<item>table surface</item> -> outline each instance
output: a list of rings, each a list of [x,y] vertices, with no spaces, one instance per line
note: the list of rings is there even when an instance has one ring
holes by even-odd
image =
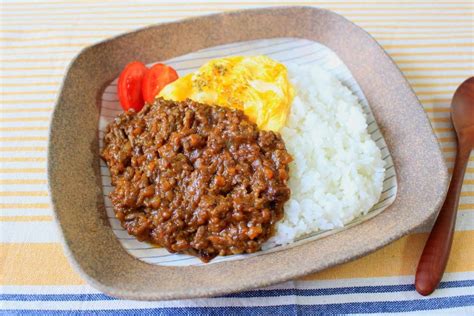
[[[302,1],[294,2],[266,1],[157,1],[77,1],[55,0],[37,2],[26,0],[1,2],[1,25],[0,192],[0,311],[14,314],[80,312],[90,314],[96,311],[115,314],[130,314],[141,312],[172,314],[177,313],[245,313],[249,314],[362,313],[401,312],[474,314],[474,155],[471,156],[464,183],[451,256],[440,289],[427,298],[415,293],[413,283],[415,269],[429,230],[425,227],[363,258],[293,281],[263,289],[234,294],[224,298],[155,302],[142,302],[119,300],[107,296],[90,287],[71,267],[64,254],[53,217],[47,185],[46,166],[49,121],[65,70],[72,58],[83,48],[106,38],[155,23],[171,21],[188,17],[237,9],[285,5],[310,5],[334,10],[362,27],[378,40],[402,70],[421,101],[436,133],[451,172],[456,149],[455,139],[449,116],[451,97],[457,86],[474,72],[474,3],[468,0],[454,1],[377,1],[369,0],[347,1]]]

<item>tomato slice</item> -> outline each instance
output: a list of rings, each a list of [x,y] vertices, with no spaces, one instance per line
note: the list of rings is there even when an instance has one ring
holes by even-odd
[[[178,75],[176,71],[172,67],[162,64],[154,64],[145,75],[142,86],[142,91],[145,102],[149,103],[153,103],[154,99],[165,86],[170,83],[178,79]]]
[[[142,92],[142,82],[144,77],[148,70],[144,64],[138,61],[134,61],[126,65],[126,66],[120,75],[118,82],[117,90],[121,106],[126,111],[133,109],[137,112],[141,110],[144,105],[144,102]]]

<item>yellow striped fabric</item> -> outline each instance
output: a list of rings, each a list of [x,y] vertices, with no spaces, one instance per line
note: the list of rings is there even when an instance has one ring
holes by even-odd
[[[82,48],[115,35],[153,24],[206,14],[224,12],[238,9],[293,5],[309,5],[333,10],[367,30],[387,51],[402,71],[418,96],[430,119],[448,166],[452,170],[456,148],[455,137],[450,120],[450,100],[457,86],[468,77],[474,75],[474,1],[437,1],[423,0],[381,1],[373,0],[339,1],[182,1],[121,1],[65,0],[26,1],[6,1],[1,3],[0,36],[1,50],[0,85],[0,286],[20,292],[33,286],[77,286],[85,283],[66,261],[53,220],[47,185],[46,162],[49,122],[60,86],[67,65]],[[311,287],[325,280],[366,280],[366,285],[377,284],[390,277],[413,276],[417,261],[427,236],[428,226],[366,257],[304,278],[294,283]],[[452,254],[447,269],[449,278],[458,282],[474,278],[474,159],[471,155],[462,192]],[[445,290],[446,296],[455,295],[457,290]],[[463,292],[474,294],[473,286]],[[22,309],[11,302],[10,309]]]

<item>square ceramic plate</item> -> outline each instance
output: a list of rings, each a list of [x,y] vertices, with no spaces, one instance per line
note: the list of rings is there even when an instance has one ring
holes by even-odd
[[[124,35],[92,46],[82,51],[69,68],[52,118],[48,161],[49,182],[54,210],[63,235],[67,255],[75,267],[90,284],[110,295],[130,299],[155,300],[210,296],[264,286],[294,278],[354,259],[377,249],[431,220],[438,211],[446,192],[448,173],[437,142],[425,113],[403,75],[379,45],[363,30],[336,14],[315,8],[289,7],[274,9],[263,9],[214,15],[154,26]],[[396,200],[380,214],[353,227],[325,237],[263,255],[199,266],[172,266],[152,265],[135,258],[124,249],[114,234],[108,219],[104,203],[99,158],[99,124],[101,100],[104,90],[130,60],[139,60],[148,63],[172,58],[215,46],[246,41],[276,38],[300,38],[319,43],[335,52],[352,74],[365,96],[392,156],[398,180],[398,190]]]

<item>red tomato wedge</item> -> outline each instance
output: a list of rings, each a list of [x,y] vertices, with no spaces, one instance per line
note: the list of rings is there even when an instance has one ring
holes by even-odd
[[[145,75],[142,85],[142,91],[145,102],[149,103],[153,103],[154,99],[165,86],[170,83],[178,79],[178,75],[176,71],[172,67],[162,64],[154,64]]]
[[[144,105],[144,101],[142,93],[142,82],[144,77],[148,70],[144,64],[137,61],[135,61],[128,64],[124,69],[120,75],[118,82],[117,90],[119,98],[122,108],[126,111],[133,109],[137,112],[141,110]]]

